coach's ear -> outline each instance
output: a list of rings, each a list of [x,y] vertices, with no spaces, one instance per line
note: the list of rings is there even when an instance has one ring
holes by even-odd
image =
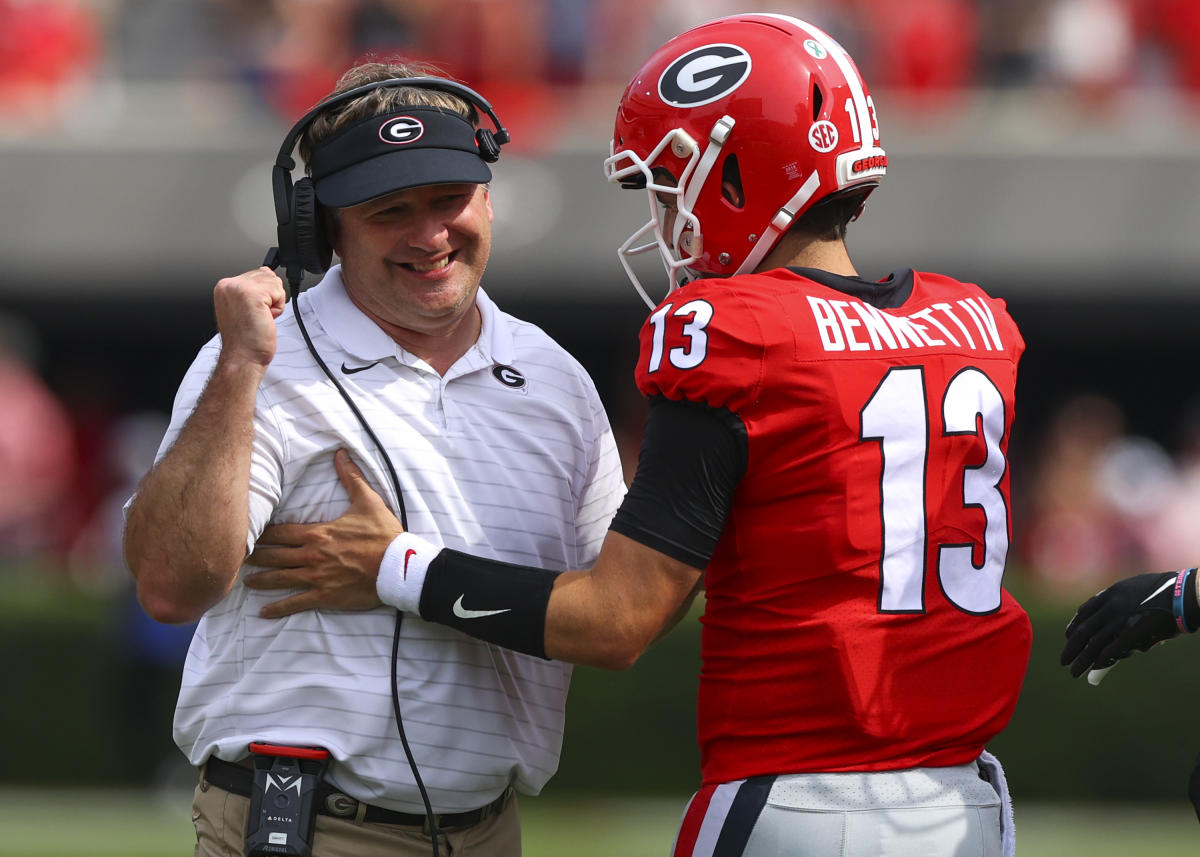
[[[1200,819],[1200,756],[1199,754],[1189,778],[1188,789],[1188,795],[1195,809],[1199,821]]]
[[[334,253],[340,255],[338,251],[338,247],[340,243],[340,210],[329,208],[325,206],[320,206],[319,212],[327,241]]]

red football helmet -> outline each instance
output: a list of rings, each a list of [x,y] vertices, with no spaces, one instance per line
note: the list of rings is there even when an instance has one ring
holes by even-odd
[[[630,265],[630,257],[657,248],[670,280],[669,290],[700,275],[728,276],[754,270],[798,217],[824,198],[853,188],[871,190],[885,174],[887,158],[881,146],[873,101],[851,57],[836,41],[815,26],[786,15],[746,14],[720,18],[685,32],[656,50],[622,94],[605,173],[610,181],[648,190],[652,217],[618,249],[622,265],[644,301],[654,306]]]

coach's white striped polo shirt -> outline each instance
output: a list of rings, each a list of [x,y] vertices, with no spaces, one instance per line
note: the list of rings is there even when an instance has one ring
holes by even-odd
[[[443,377],[399,346],[351,303],[336,268],[298,299],[315,346],[387,448],[400,478],[410,531],[443,545],[494,559],[558,570],[592,565],[625,489],[614,438],[592,381],[578,362],[541,330],[501,312],[481,290],[482,331],[478,341]],[[244,757],[252,739],[325,747],[335,756],[329,778],[356,799],[403,811],[424,812],[393,719],[389,669],[396,612],[387,606],[369,612],[308,611],[278,621],[258,618],[260,606],[289,594],[282,591],[256,593],[237,585],[201,619],[186,661],[174,725],[176,741],[195,765],[213,753],[229,761]],[[570,666],[492,647],[447,628],[404,615],[398,663],[401,712],[409,742],[436,812],[455,812],[487,805],[512,782],[520,792],[536,795],[558,766]],[[326,521],[343,513],[349,502],[333,467],[333,452],[344,445],[394,510],[398,508],[385,465],[366,433],[307,351],[290,306],[278,321],[278,350],[258,393],[251,478],[250,545],[269,523]],[[220,345],[216,337],[204,346],[181,384],[163,450],[173,441],[193,407],[216,361]]]

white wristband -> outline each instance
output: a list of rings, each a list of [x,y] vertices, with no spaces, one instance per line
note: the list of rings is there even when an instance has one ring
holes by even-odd
[[[429,565],[440,551],[440,547],[425,539],[406,532],[395,537],[387,549],[381,562],[376,585],[378,595],[381,601],[402,611],[419,615],[420,598]]]

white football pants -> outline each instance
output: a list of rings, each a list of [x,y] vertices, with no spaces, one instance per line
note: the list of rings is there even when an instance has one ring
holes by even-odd
[[[978,764],[865,773],[825,773],[760,777],[703,788],[689,802],[674,848],[674,857],[1002,857],[1002,800],[998,789],[982,776]]]

